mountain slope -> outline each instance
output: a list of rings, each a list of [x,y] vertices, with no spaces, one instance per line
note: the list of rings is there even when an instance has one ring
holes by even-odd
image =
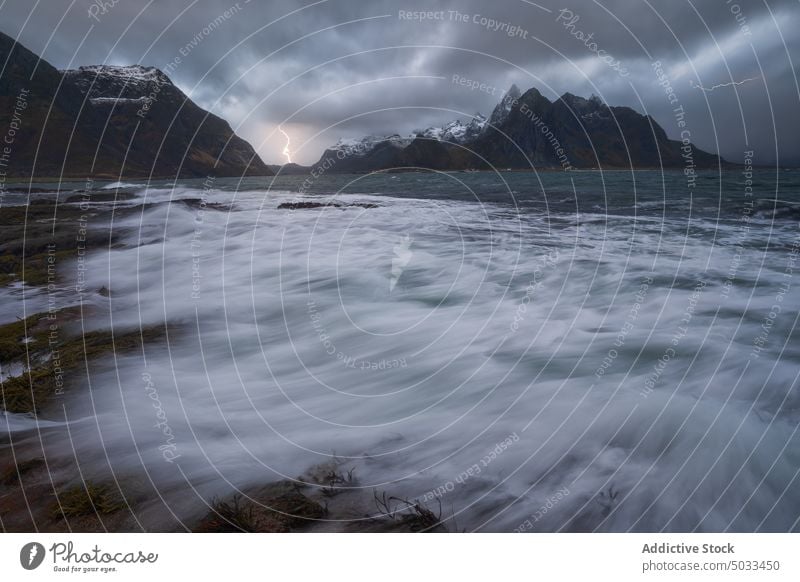
[[[652,117],[643,115],[628,107],[609,107],[596,97],[587,99],[567,93],[552,103],[534,87],[516,100],[501,123],[494,127],[489,127],[471,146],[494,166],[521,168],[533,166],[573,168],[671,168],[684,167],[688,161],[682,157],[681,142],[669,139],[663,129]],[[721,163],[720,158],[692,146],[692,160],[696,167],[713,167]]]
[[[271,175],[270,171],[247,142],[238,137],[224,120],[201,109],[176,87],[164,73],[154,68],[136,66],[128,67],[96,66],[67,71],[59,71],[5,34],[0,33],[0,76],[0,131],[4,132],[14,121],[19,125],[9,154],[8,175],[23,177],[106,177],[110,178],[181,177]]]

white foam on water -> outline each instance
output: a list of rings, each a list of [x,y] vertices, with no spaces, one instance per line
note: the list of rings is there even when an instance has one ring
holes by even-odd
[[[167,343],[105,359],[84,392],[73,391],[65,403],[69,418],[96,415],[96,422],[73,425],[69,440],[50,437],[48,446],[65,454],[74,448],[88,474],[110,462],[119,475],[143,465],[179,513],[196,514],[186,482],[207,499],[241,487],[297,476],[334,455],[355,466],[359,484],[370,497],[373,488],[442,505],[462,528],[509,531],[529,522],[533,530],[717,530],[788,529],[797,514],[797,498],[784,494],[800,468],[797,440],[797,343],[788,343],[798,306],[798,294],[787,295],[760,358],[749,356],[781,281],[785,256],[741,257],[737,282],[726,297],[721,292],[737,249],[732,245],[686,236],[686,224],[675,220],[636,223],[626,216],[551,228],[546,216],[514,214],[504,207],[452,201],[400,199],[365,195],[334,197],[344,208],[276,209],[302,196],[251,192],[235,195],[186,190],[181,196],[233,202],[234,211],[161,204],[120,221],[128,245],[87,257],[88,288],[110,288],[110,313],[84,322],[87,329],[113,326],[120,332],[170,321]],[[650,281],[634,320],[628,319],[644,280]],[[663,354],[671,354],[652,388],[646,386]],[[614,355],[601,376],[596,373],[612,350]]]

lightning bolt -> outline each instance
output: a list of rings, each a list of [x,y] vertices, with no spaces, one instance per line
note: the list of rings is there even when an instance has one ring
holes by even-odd
[[[691,87],[699,89],[705,92],[711,92],[718,88],[721,88],[731,86],[738,86],[751,81],[763,78],[760,76],[744,79],[740,81],[735,81],[714,85],[710,88],[706,88],[696,83],[690,79],[689,82]]]
[[[283,134],[286,139],[286,144],[281,153],[286,157],[288,163],[292,163],[290,147],[290,136],[284,131],[280,125],[278,127],[279,132]]]
[[[28,565],[30,566],[34,560],[38,552],[38,547],[35,545],[31,547],[29,555],[29,563]]]

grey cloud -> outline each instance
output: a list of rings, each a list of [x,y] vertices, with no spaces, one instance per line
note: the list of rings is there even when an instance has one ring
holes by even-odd
[[[162,67],[182,57],[170,76],[197,101],[223,116],[271,162],[280,162],[283,140],[275,130],[283,122],[298,143],[320,133],[297,153],[300,162],[312,162],[335,138],[373,133],[401,133],[479,111],[487,115],[512,81],[524,89],[536,86],[551,99],[567,91],[577,94],[597,93],[610,104],[627,105],[652,115],[673,138],[677,133],[672,111],[650,65],[653,58],[662,62],[689,118],[694,142],[736,161],[745,149],[755,149],[757,162],[800,163],[800,131],[795,56],[799,55],[800,37],[792,20],[798,18],[796,1],[639,2],[575,0],[564,4],[541,0],[550,13],[520,0],[494,2],[421,0],[413,2],[332,0],[328,2],[193,0],[141,2],[121,0],[95,21],[88,17],[91,0],[34,2],[9,0],[0,9],[4,30],[59,67],[105,62],[124,64],[137,62]],[[604,64],[571,31],[593,35],[592,41],[627,68],[629,75],[623,78]],[[523,30],[527,39],[490,30],[471,19],[476,13]],[[398,10],[445,11],[445,20],[416,22],[398,19]],[[455,73],[499,88],[497,94],[468,90],[449,81]],[[708,87],[761,76],[745,85],[721,87],[709,93],[693,87],[689,81]],[[564,7],[580,18],[568,29],[555,19]],[[471,16],[465,24],[449,18],[449,9]],[[445,77],[441,79],[385,79],[409,76]],[[299,9],[273,25],[267,24]]]

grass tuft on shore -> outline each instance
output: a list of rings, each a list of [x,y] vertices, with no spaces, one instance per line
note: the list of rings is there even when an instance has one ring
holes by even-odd
[[[89,482],[85,482],[58,493],[57,500],[53,505],[51,512],[52,517],[56,519],[102,514],[110,514],[126,508],[126,504],[118,492],[113,486],[106,484],[96,484]]]
[[[273,496],[257,496],[253,498],[245,498],[239,493],[226,500],[216,498],[212,501],[211,510],[194,530],[207,533],[242,532],[250,532],[273,533],[298,531],[313,525],[313,521],[323,518],[326,514],[326,508],[286,484],[287,492]]]
[[[20,483],[22,476],[34,470],[44,466],[44,459],[40,458],[33,458],[31,459],[19,461],[15,464],[13,464],[0,473],[0,486],[10,487]]]

